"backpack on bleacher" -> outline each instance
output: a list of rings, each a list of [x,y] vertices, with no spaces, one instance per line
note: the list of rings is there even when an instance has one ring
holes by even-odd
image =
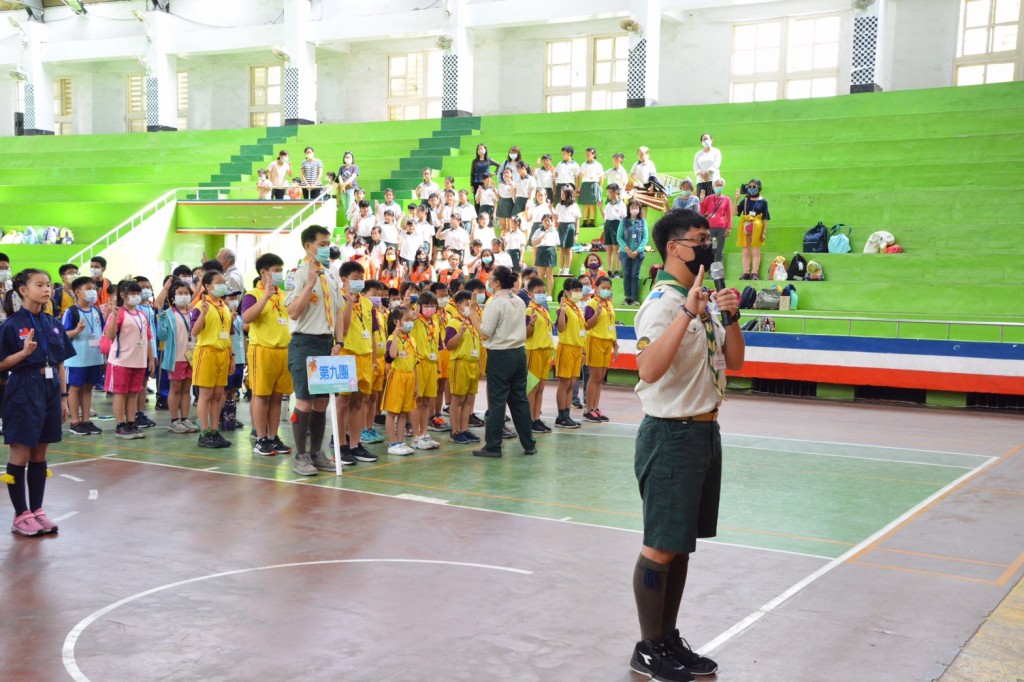
[[[795,253],[787,269],[787,279],[795,281],[802,281],[806,276],[807,260],[799,253]]]
[[[890,232],[884,231],[876,231],[870,235],[865,245],[863,253],[883,253],[887,248],[895,243],[895,238]]]
[[[746,286],[741,295],[739,306],[740,309],[753,309],[756,300],[757,292],[752,286]]]
[[[829,236],[828,229],[820,220],[816,225],[805,233],[803,240],[803,251],[810,253],[825,253],[828,249],[828,242]]]
[[[39,237],[34,228],[30,227],[26,227],[23,233],[23,238],[22,243],[27,244],[39,244],[40,242]]]
[[[74,244],[75,242],[73,231],[67,228],[60,228],[58,233],[57,242],[55,243],[62,244]]]
[[[12,229],[7,232],[0,240],[0,243],[5,244],[18,244],[23,243],[24,235],[20,231]]]
[[[852,228],[844,224],[838,224],[833,226],[829,232],[830,236],[827,244],[829,253],[840,254],[845,254],[851,252],[850,236],[852,232]],[[846,227],[846,233],[843,235],[842,228]]]
[[[790,305],[789,310],[793,311],[798,309],[798,297],[796,289],[794,285],[790,284],[785,287],[782,292],[782,297],[790,297]]]
[[[775,257],[769,267],[769,279],[779,281],[784,281],[788,279],[788,274],[785,256],[779,256]]]
[[[807,274],[805,279],[808,281],[823,281],[825,278],[822,266],[817,262],[812,260],[807,263]]]
[[[55,227],[51,226],[43,229],[41,237],[41,243],[48,244],[58,244],[59,230]]]

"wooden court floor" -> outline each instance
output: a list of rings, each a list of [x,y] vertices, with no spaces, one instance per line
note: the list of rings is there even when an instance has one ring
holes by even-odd
[[[0,627],[0,680],[640,680],[626,668],[637,630],[630,580],[640,541],[640,503],[632,470],[633,433],[642,416],[630,391],[610,388],[602,402],[613,422],[540,437],[539,455],[525,458],[515,440],[500,460],[477,460],[461,445],[347,468],[344,475],[302,479],[291,472],[289,458],[254,458],[244,431],[230,450],[199,450],[192,439],[154,428],[143,441],[69,437],[54,449],[45,508],[62,523],[60,537],[7,539],[2,569],[9,588]],[[699,545],[679,621],[684,637],[719,661],[721,680],[931,680],[941,676],[1024,574],[1024,420],[1018,417],[949,411],[736,397],[723,407],[725,470],[719,537]],[[1020,654],[1010,653],[992,666],[969,668],[964,679],[997,682],[1024,677]]]

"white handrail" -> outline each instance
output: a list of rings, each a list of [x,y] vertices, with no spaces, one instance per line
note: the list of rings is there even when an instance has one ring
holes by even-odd
[[[111,235],[117,235],[113,241],[119,240],[121,230],[127,227],[132,229],[175,199],[177,190],[170,190],[152,202],[148,204],[118,225],[82,249],[71,257],[68,262],[75,263],[88,263],[98,250],[103,250],[98,247],[103,242],[105,248],[111,246]]]

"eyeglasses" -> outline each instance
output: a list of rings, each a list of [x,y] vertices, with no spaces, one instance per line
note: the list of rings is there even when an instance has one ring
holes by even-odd
[[[696,246],[708,247],[712,245],[711,239],[709,238],[702,240],[697,240],[686,238],[681,239],[674,239],[669,241],[684,243],[685,245],[693,247]]]

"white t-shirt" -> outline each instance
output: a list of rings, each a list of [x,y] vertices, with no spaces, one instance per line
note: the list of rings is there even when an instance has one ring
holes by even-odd
[[[629,176],[628,172],[622,167],[617,168],[613,167],[605,171],[605,177],[608,185],[614,183],[619,186],[620,190],[624,191],[628,182]]]
[[[376,225],[376,219],[372,213],[365,216],[359,217],[356,223],[356,235],[359,237],[370,238],[372,228]]]
[[[656,171],[655,164],[651,161],[647,161],[642,163],[638,161],[632,167],[630,173],[631,176],[637,178],[639,181],[640,185],[647,185],[651,175],[655,175]]]
[[[502,183],[498,188],[498,194],[500,198],[505,199],[509,199],[513,198],[514,193],[515,189],[513,184]]]
[[[722,159],[721,151],[713,147],[706,152],[702,149],[696,153],[694,160],[694,173],[696,182],[705,182],[699,173],[711,171],[711,174],[706,182],[715,182],[718,178]]]
[[[459,216],[460,221],[464,223],[469,222],[475,222],[477,215],[475,208],[472,204],[467,202],[465,205],[458,205],[455,207],[455,211]]]
[[[479,202],[481,206],[487,205],[488,206],[493,206],[497,200],[497,194],[493,187],[487,188],[481,186],[478,190],[479,196]]]
[[[399,236],[399,257],[405,260],[411,261],[415,259],[417,251],[423,247],[423,240],[419,232],[414,230],[411,234],[403,231]]]
[[[399,236],[399,228],[397,223],[394,222],[390,223],[383,223],[381,226],[381,233],[382,241],[392,244],[397,244]]]
[[[537,180],[528,174],[524,177],[517,177],[514,183],[516,198],[529,198],[534,195],[537,187]]]
[[[554,213],[557,223],[574,223],[581,218],[581,212],[578,205],[574,202],[568,206],[558,202],[554,207]]]
[[[547,246],[558,247],[560,244],[559,236],[556,228],[553,226],[551,229],[546,231],[542,230],[538,231],[535,236],[541,235],[541,238],[537,246]]]
[[[618,220],[620,221],[626,217],[626,204],[621,199],[614,203],[610,202],[606,203],[604,210],[604,217],[606,221],[613,220]]]
[[[429,243],[436,233],[435,229],[431,223],[426,221],[424,222],[419,222],[416,227],[417,232],[419,233],[423,242]]]
[[[420,201],[426,201],[432,194],[436,194],[440,195],[440,190],[439,185],[435,182],[422,183],[416,187],[416,195]]]
[[[531,223],[542,223],[544,215],[550,215],[551,213],[550,205],[546,203],[544,204],[536,204],[530,203],[527,208],[529,217]]]
[[[557,184],[575,184],[577,178],[580,174],[580,165],[574,161],[567,161],[562,160],[555,168],[555,180]]]
[[[490,249],[492,242],[497,236],[493,227],[482,228],[478,226],[473,231],[471,239],[481,241],[483,248]]]
[[[520,228],[521,229],[515,230],[509,229],[503,236],[506,250],[522,250],[525,245],[527,236],[524,230]]]
[[[379,205],[376,213],[378,223],[383,223],[384,219],[383,215],[385,210],[391,210],[396,221],[403,213],[401,206],[395,202],[381,204]]]
[[[554,172],[546,170],[542,167],[540,167],[534,170],[538,188],[542,188],[547,189],[549,196],[554,186]]]
[[[513,262],[511,256],[503,251],[498,253],[494,253],[494,262],[493,260],[495,266],[505,266],[509,268],[513,267]]]
[[[447,230],[444,234],[445,244],[448,248],[463,251],[468,248],[470,240],[468,232],[460,226],[460,227]]]
[[[603,166],[595,160],[594,162],[587,161],[582,164],[580,172],[581,182],[595,182],[600,183],[604,173]]]

